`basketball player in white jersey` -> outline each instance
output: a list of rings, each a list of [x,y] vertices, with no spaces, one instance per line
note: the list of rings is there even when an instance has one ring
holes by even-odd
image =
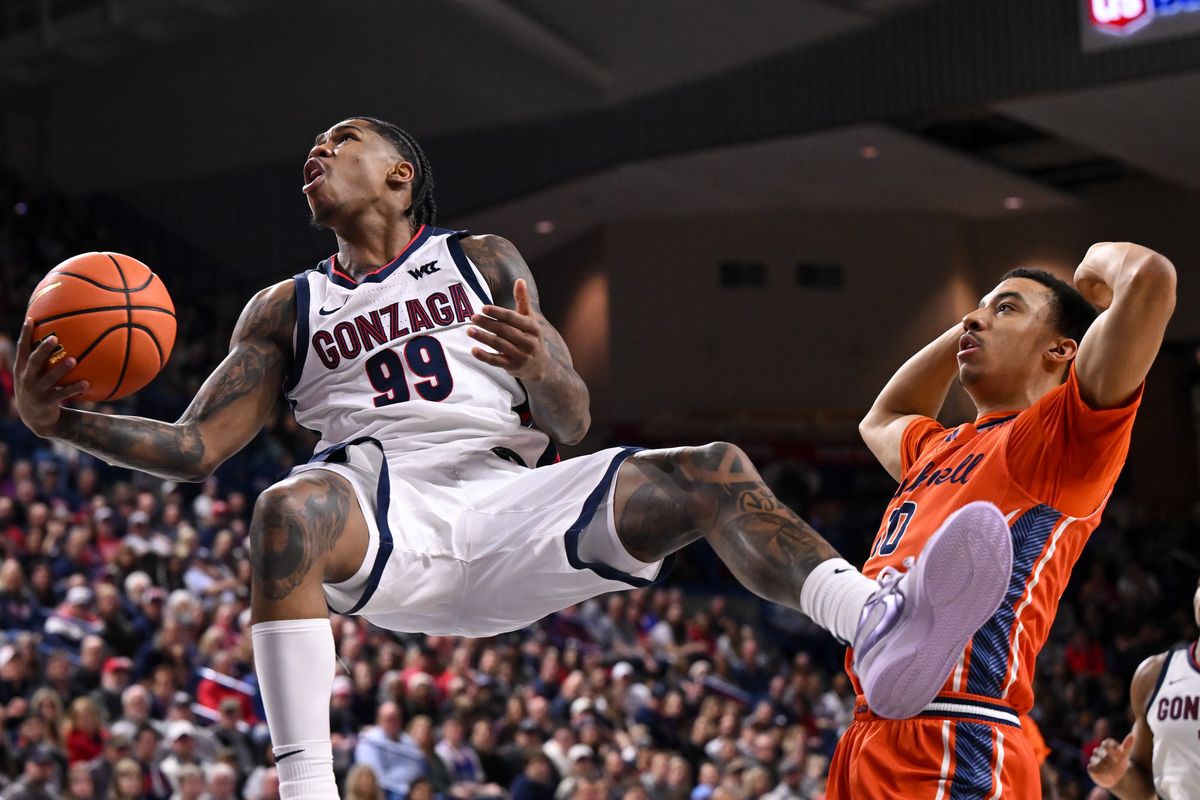
[[[73,444],[107,461],[178,480],[201,480],[258,433],[282,386],[299,422],[322,436],[314,458],[258,497],[251,526],[253,643],[284,798],[335,798],[327,706],[335,665],[328,611],[360,615],[391,630],[484,637],[520,628],[548,614],[601,593],[649,584],[662,576],[669,554],[703,536],[744,584],[764,598],[804,612],[842,640],[856,644],[857,670],[875,711],[903,718],[927,705],[972,634],[996,610],[1011,574],[1012,547],[1003,518],[989,504],[970,505],[946,524],[908,571],[869,581],[772,494],[743,452],[730,444],[647,452],[616,448],[558,463],[550,442],[578,443],[589,427],[588,394],[562,339],[541,313],[530,270],[509,241],[434,228],[432,171],[417,142],[395,125],[355,116],[319,134],[304,166],[304,189],[315,224],[336,233],[338,252],[316,268],[257,293],[234,330],[230,352],[176,424],[60,408],[82,385],[59,385],[74,361],[48,366],[54,338],[33,346],[26,321],[15,369],[18,411],[34,433]]]
[[[1108,738],[1094,751],[1087,768],[1094,781],[1121,800],[1193,800],[1200,797],[1200,640],[1147,659],[1139,666],[1132,681],[1130,695],[1135,720],[1133,730],[1122,743]],[[1196,623],[1200,627],[1200,585],[1199,581],[1193,600]]]

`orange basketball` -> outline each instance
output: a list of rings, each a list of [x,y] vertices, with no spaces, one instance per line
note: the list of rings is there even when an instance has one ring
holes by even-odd
[[[86,379],[90,387],[78,397],[89,401],[121,399],[144,387],[167,363],[176,335],[175,307],[161,280],[142,262],[123,254],[91,252],[72,257],[52,269],[34,290],[27,315],[34,321],[32,345],[52,334],[58,337],[60,347],[51,357],[52,364],[70,355],[79,361],[61,384]]]

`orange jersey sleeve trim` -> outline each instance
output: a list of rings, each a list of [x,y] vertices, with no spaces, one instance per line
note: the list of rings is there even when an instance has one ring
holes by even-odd
[[[1014,420],[1004,456],[1012,479],[1030,496],[1073,517],[1088,518],[1104,504],[1126,460],[1132,427],[1141,399],[1144,385],[1120,407],[1093,410],[1082,398],[1076,372],[1072,364],[1066,382],[1052,390]]]

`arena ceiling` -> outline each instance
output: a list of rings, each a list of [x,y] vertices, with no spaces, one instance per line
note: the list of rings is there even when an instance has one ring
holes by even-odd
[[[1186,72],[1180,74],[1002,103],[995,106],[1000,112],[1134,166],[1165,181],[1200,190],[1200,109],[1200,72]]]
[[[606,0],[602,3],[549,0],[432,0],[422,3],[381,0],[183,0],[80,0],[65,4],[39,0],[9,0],[19,5],[76,8],[47,25],[21,28],[0,40],[0,91],[48,112],[53,137],[78,135],[72,120],[136,121],[140,141],[108,150],[120,167],[81,155],[81,164],[59,169],[59,176],[81,188],[216,173],[300,155],[317,132],[343,115],[368,112],[394,119],[423,137],[562,116],[612,105],[868,26],[882,14],[915,4],[915,0],[741,0],[735,5],[687,0]],[[168,147],[139,166],[148,139],[188,143],[188,157],[180,160]],[[220,145],[235,125],[251,129],[234,147]]]
[[[115,97],[162,98],[168,81],[180,95],[205,94],[216,84],[231,101],[244,94],[275,105],[306,104],[328,116],[328,101],[341,100],[344,106],[402,103],[418,112],[411,124],[425,135],[570,112],[648,93],[851,31],[922,0],[741,0],[736,4],[682,0],[606,0],[602,3],[553,0],[432,0],[422,3],[363,0],[5,0],[0,35],[0,91],[10,94],[24,87],[104,84]],[[196,116],[178,122],[204,124],[198,107]]]
[[[549,218],[557,231],[535,244],[544,249],[590,225],[624,214],[799,207],[925,210],[979,217],[1071,206],[1082,186],[1142,174],[1193,188],[1200,188],[1200,110],[1178,98],[1198,96],[1200,56],[1181,45],[1156,45],[1161,60],[1119,53],[1080,58],[1073,11],[1034,0],[743,0],[736,4],[690,0],[431,0],[426,3],[317,0],[9,0],[0,45],[0,99],[7,162],[69,191],[125,193],[152,209],[164,192],[200,188],[216,197],[253,173],[259,193],[280,192],[294,206],[299,165],[314,133],[345,114],[376,113],[402,123],[431,145],[447,205],[461,217],[496,230],[527,230]],[[1017,6],[1047,12],[1016,30]],[[780,101],[795,84],[797,110]]]

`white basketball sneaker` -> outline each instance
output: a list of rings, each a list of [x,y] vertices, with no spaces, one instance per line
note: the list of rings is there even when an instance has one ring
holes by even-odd
[[[864,690],[869,708],[879,716],[892,719],[911,718],[927,706],[942,688],[960,654],[979,628],[996,612],[1008,589],[1012,570],[1012,537],[1006,522],[996,505],[982,501],[970,503],[952,514],[928,542],[918,557],[905,559],[905,573],[886,566],[876,579],[880,586],[863,608],[854,642],[854,669]]]

